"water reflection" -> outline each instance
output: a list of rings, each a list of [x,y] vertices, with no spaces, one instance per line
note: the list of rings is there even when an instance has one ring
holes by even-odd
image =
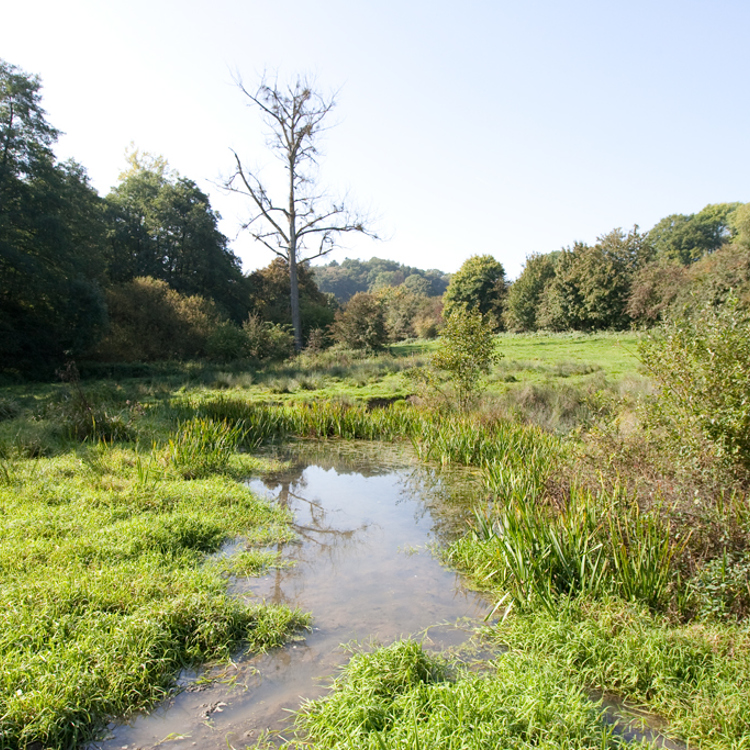
[[[198,747],[210,749],[245,746],[264,729],[282,729],[290,711],[298,706],[301,698],[315,698],[325,690],[324,680],[349,658],[341,644],[357,641],[382,645],[411,634],[422,634],[438,649],[461,643],[492,607],[479,596],[465,589],[456,574],[440,566],[431,546],[448,542],[464,527],[479,490],[472,472],[450,474],[420,466],[408,453],[392,445],[300,442],[275,456],[285,462],[282,470],[248,483],[256,493],[267,495],[293,512],[297,540],[277,547],[284,558],[294,564],[257,579],[236,578],[231,591],[248,599],[284,603],[313,613],[315,627],[303,640],[264,656],[239,656],[228,671],[231,684],[217,683],[205,689],[188,688],[150,714],[113,728],[111,737],[95,746],[104,750],[157,747],[167,737],[173,750]]]

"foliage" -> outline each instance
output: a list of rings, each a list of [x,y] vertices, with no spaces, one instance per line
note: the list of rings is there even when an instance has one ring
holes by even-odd
[[[209,334],[206,341],[206,357],[213,362],[221,362],[225,363],[243,359],[249,356],[248,336],[242,328],[231,321],[227,320],[218,323]]]
[[[381,300],[372,294],[359,292],[350,299],[345,308],[337,313],[331,330],[334,341],[348,348],[375,351],[383,348],[388,340],[388,333],[386,327],[385,314]]]
[[[741,247],[746,249],[750,249],[750,203],[746,203],[739,206],[729,218],[736,239],[736,243]]]
[[[626,310],[627,315],[635,322],[641,325],[651,326],[664,318],[670,306],[678,296],[682,287],[688,283],[687,272],[679,262],[667,259],[663,259],[648,263],[639,269],[634,276],[629,293]]]
[[[428,297],[423,293],[411,292],[405,284],[397,287],[388,286],[380,289],[377,293],[377,297],[381,302],[385,311],[385,323],[390,342],[394,342],[416,337],[429,338],[434,338],[442,321],[441,314],[442,308],[437,299]]]
[[[439,347],[431,362],[432,368],[447,373],[449,382],[455,393],[456,404],[461,411],[467,409],[476,396],[481,392],[483,385],[481,378],[489,373],[492,366],[499,358],[493,332],[493,324],[483,317],[479,309],[469,309],[458,307],[449,314],[439,342]],[[439,388],[434,377],[430,375],[428,385]]]
[[[476,256],[466,260],[457,273],[452,276],[444,297],[444,315],[449,318],[453,311],[461,308],[476,309],[484,316],[493,316],[495,326],[499,325],[505,292],[505,272],[503,266],[490,255]]]
[[[736,299],[731,299],[718,309],[712,307],[704,308],[699,316],[677,318],[650,334],[640,346],[641,358],[659,387],[659,396],[648,405],[651,422],[662,429],[668,442],[675,446],[675,453],[697,462],[707,452],[746,478],[750,475],[750,404],[748,400],[750,389],[750,330],[748,313],[739,308]]]
[[[503,321],[507,330],[516,331],[536,331],[538,326],[537,319],[541,295],[546,287],[552,280],[555,274],[555,264],[559,253],[551,253],[546,255],[534,254],[528,257],[521,275],[509,287],[504,304]]]
[[[659,259],[675,260],[684,265],[688,265],[717,250],[731,237],[734,228],[733,214],[741,204],[737,203],[709,204],[697,214],[674,214],[666,217],[659,222],[648,232],[648,236],[656,252]]]
[[[105,308],[99,286],[105,266],[101,202],[89,183],[85,171],[75,162],[57,163],[51,150],[59,132],[47,123],[41,104],[40,83],[38,78],[0,60],[0,370],[21,372],[46,377],[64,360],[66,351],[76,356],[85,352],[102,332],[106,319]]]
[[[134,150],[129,155],[130,169],[121,176],[121,181],[107,197],[111,258],[108,275],[114,284],[123,284],[140,277],[149,277],[164,281],[184,296],[200,296],[212,300],[238,324],[247,313],[246,286],[239,259],[227,247],[227,239],[218,229],[219,216],[211,207],[208,197],[193,181],[173,173],[164,159]]]
[[[106,293],[109,312],[109,331],[95,352],[96,359],[112,362],[154,361],[168,359],[185,359],[205,356],[210,336],[220,322],[220,316],[213,303],[199,296],[185,296],[173,289],[164,281],[151,278],[136,278],[129,282],[112,288]]]
[[[723,304],[731,297],[736,297],[740,305],[747,309],[750,305],[750,245],[734,244],[725,244],[721,249],[700,259],[686,269],[687,282],[678,290],[672,305],[672,314],[678,316],[685,314],[689,315],[700,312],[705,306],[717,306]]]
[[[282,360],[292,355],[294,340],[289,325],[277,324],[262,320],[256,315],[250,315],[243,325],[243,331],[246,337],[247,352],[252,357],[260,361],[271,360]]]
[[[290,302],[290,273],[288,264],[284,259],[276,258],[269,266],[255,271],[248,276],[248,284],[251,308],[251,314],[271,323],[281,326],[290,326],[292,322]],[[316,278],[308,263],[300,263],[297,268],[297,275],[301,316],[301,328],[303,341],[307,342],[312,331],[316,329],[325,329],[333,322],[336,306],[328,296],[320,291],[316,284]]]
[[[407,266],[395,261],[373,257],[368,260],[346,259],[340,263],[334,260],[325,265],[317,266],[313,269],[316,281],[322,292],[333,294],[339,303],[344,304],[357,292],[374,292],[376,288],[404,286],[408,291],[422,293],[431,297],[441,297],[448,287],[448,276],[441,271],[435,269],[425,270]]]
[[[634,227],[626,236],[620,228],[600,237],[593,247],[578,242],[571,248],[562,251],[555,266],[555,276],[546,287],[540,299],[540,306],[537,312],[537,325],[557,331],[573,329],[578,330],[622,329],[629,325],[627,305],[633,273],[650,259],[651,252],[648,240]]]

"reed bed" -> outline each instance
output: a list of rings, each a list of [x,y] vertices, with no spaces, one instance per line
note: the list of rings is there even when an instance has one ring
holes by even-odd
[[[675,572],[674,561],[686,542],[675,539],[658,506],[645,511],[622,490],[596,492],[573,486],[561,507],[548,505],[518,492],[503,497],[496,507],[477,512],[473,534],[456,542],[448,553],[448,559],[471,574],[473,578],[504,593],[498,605],[515,606],[525,611],[543,610],[553,613],[559,609],[561,598],[582,595],[597,598],[612,595],[642,603],[654,610],[664,610],[670,602],[671,584]]]

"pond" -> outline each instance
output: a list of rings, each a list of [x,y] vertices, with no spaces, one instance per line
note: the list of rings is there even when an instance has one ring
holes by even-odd
[[[466,588],[456,574],[441,566],[433,549],[450,541],[464,528],[481,491],[475,475],[468,471],[446,472],[420,465],[406,451],[383,443],[300,443],[284,448],[277,456],[287,462],[283,471],[248,482],[251,489],[293,510],[297,541],[281,547],[283,557],[293,563],[261,578],[235,579],[231,588],[234,595],[290,605],[313,613],[313,630],[286,647],[260,656],[239,655],[233,664],[202,674],[184,674],[179,682],[184,689],[149,714],[135,717],[130,723],[111,726],[108,738],[91,746],[105,750],[166,747],[173,749],[245,747],[264,730],[279,731],[288,725],[289,711],[297,708],[302,700],[324,694],[329,677],[351,656],[346,643],[384,645],[410,635],[424,640],[426,645],[440,650],[460,645],[491,610],[491,603]],[[230,555],[237,543],[222,552]]]

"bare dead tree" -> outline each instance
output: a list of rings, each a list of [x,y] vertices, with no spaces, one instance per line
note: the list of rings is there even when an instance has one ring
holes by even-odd
[[[250,197],[253,208],[251,217],[243,226],[255,239],[287,262],[289,270],[291,311],[296,350],[300,352],[302,345],[297,265],[332,252],[341,233],[357,232],[373,237],[377,236],[365,226],[364,219],[348,210],[344,201],[336,202],[317,192],[314,172],[318,155],[317,143],[324,126],[324,121],[336,104],[335,94],[327,98],[314,90],[306,78],[298,77],[293,85],[281,87],[275,81],[272,86],[263,78],[255,94],[248,90],[238,78],[237,85],[253,106],[257,106],[269,131],[268,145],[282,162],[286,172],[287,194],[278,200],[270,196],[259,176],[246,168],[234,150],[236,169],[224,185],[227,189]]]

